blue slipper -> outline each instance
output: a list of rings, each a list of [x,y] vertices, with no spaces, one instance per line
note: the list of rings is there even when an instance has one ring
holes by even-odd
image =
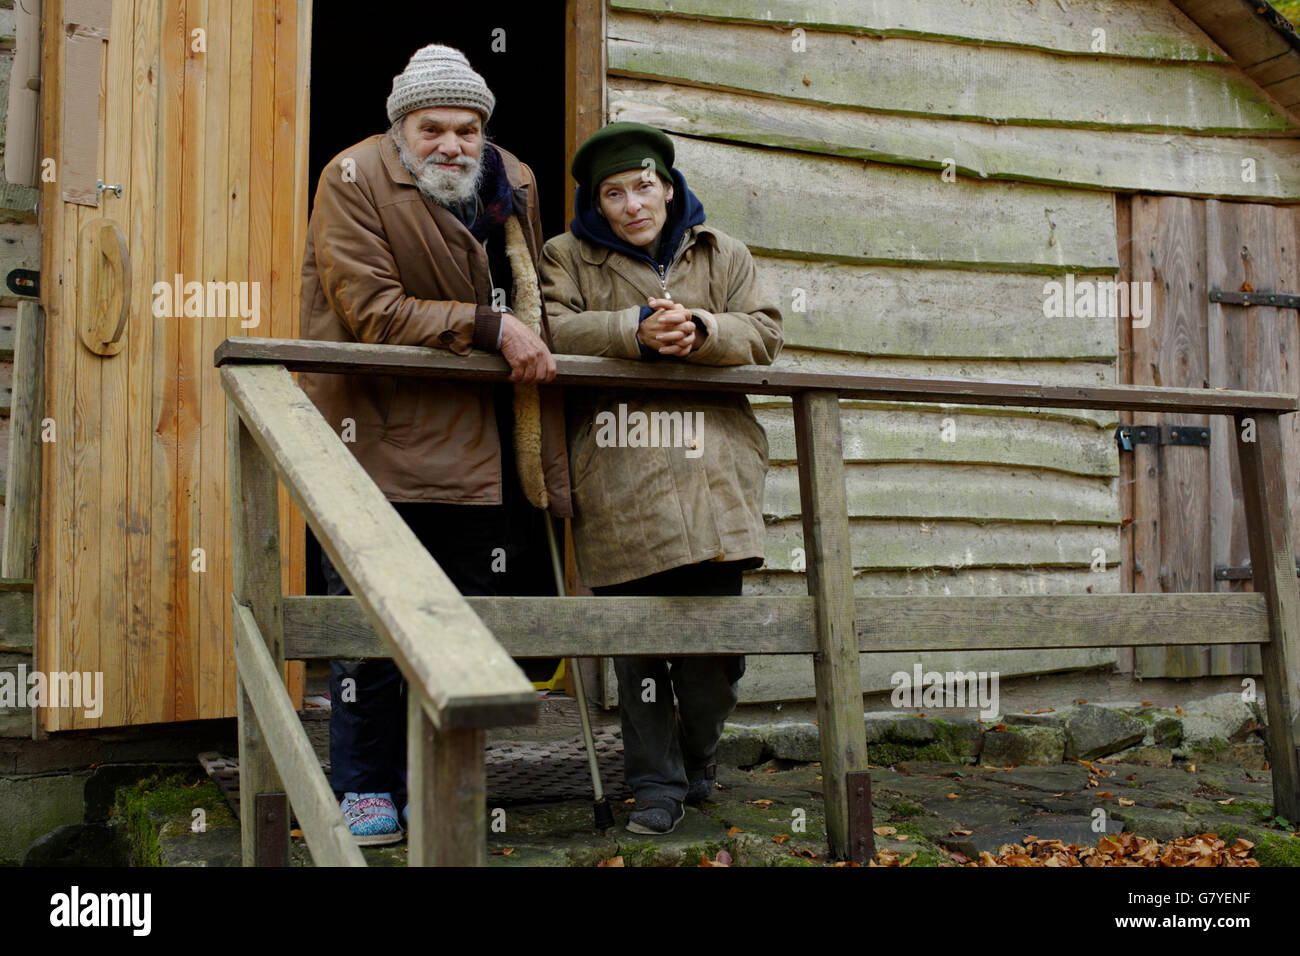
[[[340,804],[340,808],[358,845],[365,846],[385,845],[400,842],[403,838],[395,806],[389,793],[366,793],[346,792]]]

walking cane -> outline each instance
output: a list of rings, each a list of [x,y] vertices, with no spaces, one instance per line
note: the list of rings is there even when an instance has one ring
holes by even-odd
[[[583,681],[577,658],[569,658],[568,665],[572,675],[592,783],[594,804],[593,808],[596,829],[603,831],[613,828],[615,823],[611,807],[603,791],[594,744]],[[546,527],[552,566],[558,595],[563,597],[566,593],[563,572],[554,530],[550,515],[542,514]]]

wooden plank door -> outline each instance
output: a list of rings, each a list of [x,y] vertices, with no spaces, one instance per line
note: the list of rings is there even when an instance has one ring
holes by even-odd
[[[1135,281],[1152,283],[1150,326],[1122,330],[1129,339],[1124,381],[1132,384],[1299,392],[1296,312],[1210,303],[1209,289],[1295,291],[1297,213],[1293,207],[1197,200],[1184,197],[1135,195],[1120,223],[1129,222],[1127,273]],[[1136,593],[1250,590],[1250,581],[1215,580],[1215,569],[1249,565],[1234,432],[1229,419],[1195,415],[1133,415],[1133,425],[1209,427],[1210,447],[1139,443],[1131,453],[1131,523],[1125,528],[1133,558],[1123,580]],[[1137,677],[1183,677],[1259,673],[1257,648],[1189,646],[1133,649],[1132,668]],[[1285,416],[1286,472],[1292,479],[1293,528],[1300,504],[1300,421]]]
[[[103,712],[90,718],[79,708],[43,708],[40,726],[49,731],[233,716],[235,707],[230,600],[225,398],[211,360],[217,344],[230,335],[295,336],[305,229],[306,98],[310,4],[307,0],[47,0],[43,7],[43,113],[41,155],[56,160],[57,179],[41,183],[42,299],[46,309],[46,414],[55,421],[57,439],[44,445],[40,542],[36,589],[36,657],[39,670],[103,673]],[[130,265],[126,327],[118,354],[95,354],[77,335],[77,305],[85,256],[78,239],[88,223],[106,215],[120,224]],[[155,282],[173,283],[178,274],[185,283],[245,283],[260,290],[259,325],[246,328],[228,308],[178,315],[159,309]],[[97,12],[108,18],[106,31],[94,20],[100,72],[70,71],[65,25]],[[67,197],[69,156],[90,180],[90,205]],[[65,143],[63,117],[77,103],[89,120]],[[95,178],[123,189],[96,197]],[[301,589],[302,558],[285,576]]]

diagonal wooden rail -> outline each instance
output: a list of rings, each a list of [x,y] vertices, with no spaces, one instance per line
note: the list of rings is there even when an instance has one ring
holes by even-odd
[[[859,656],[860,652],[1254,643],[1261,646],[1275,812],[1300,819],[1300,611],[1278,419],[1297,410],[1295,395],[1207,389],[1048,386],[1024,382],[815,374],[756,367],[718,369],[573,356],[557,356],[558,384],[570,387],[627,386],[789,395],[793,398],[809,588],[807,598],[466,598],[460,595],[295,383],[289,372],[434,376],[465,381],[501,382],[509,371],[501,357],[407,347],[242,338],[223,342],[215,356],[231,406],[231,498],[235,569],[233,605],[240,686],[240,747],[245,863],[284,863],[287,814],[273,799],[287,791],[317,862],[357,864],[356,851],[279,682],[285,658],[392,657],[408,681],[412,864],[483,864],[485,855],[483,728],[535,719],[538,702],[512,657],[745,653],[814,654],[829,848],[837,857],[850,855],[848,775],[867,766]],[[838,402],[842,398],[1057,408],[1065,407],[1232,415],[1236,425],[1255,592],[1247,593],[857,598],[853,595]],[[355,597],[285,597],[280,590],[276,481],[283,482]]]

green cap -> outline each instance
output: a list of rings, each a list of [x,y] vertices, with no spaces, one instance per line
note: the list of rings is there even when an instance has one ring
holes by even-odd
[[[605,126],[590,137],[577,149],[570,171],[577,182],[586,188],[589,196],[594,197],[596,189],[605,177],[627,171],[648,168],[645,161],[650,160],[664,183],[671,184],[674,149],[671,139],[660,130],[644,124],[629,122],[617,122]]]

